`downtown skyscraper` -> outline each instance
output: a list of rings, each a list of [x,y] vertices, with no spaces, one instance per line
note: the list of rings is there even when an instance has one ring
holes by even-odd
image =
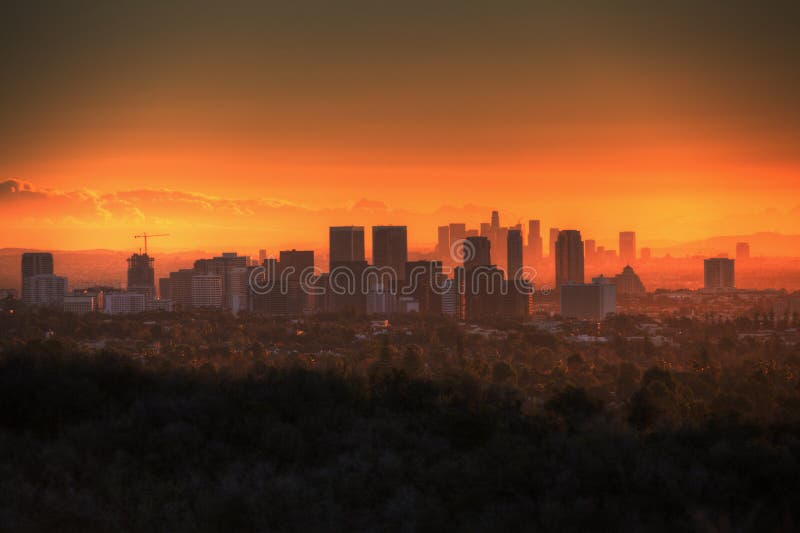
[[[576,230],[563,230],[559,232],[557,240],[555,244],[555,261],[556,289],[567,283],[584,283],[584,249],[580,231]]]

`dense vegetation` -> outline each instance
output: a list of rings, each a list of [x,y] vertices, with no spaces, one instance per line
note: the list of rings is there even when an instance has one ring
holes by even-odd
[[[302,321],[269,321],[256,316],[209,315],[116,317],[67,315],[46,312],[0,316],[0,526],[7,531],[388,530],[743,530],[795,530],[800,507],[800,359],[797,346],[776,338],[757,343],[736,333],[763,328],[761,316],[723,323],[674,318],[662,320],[675,342],[660,346],[633,338],[646,317],[611,317],[601,327],[612,340],[605,345],[579,346],[569,336],[596,330],[597,324],[572,324],[554,333],[503,323],[477,334],[446,320],[427,317],[397,317],[386,331],[356,317],[319,317]]]

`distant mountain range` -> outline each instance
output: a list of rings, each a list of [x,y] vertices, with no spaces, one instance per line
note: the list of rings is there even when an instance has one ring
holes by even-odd
[[[655,257],[662,256],[669,254],[674,257],[681,257],[698,255],[709,256],[714,256],[725,253],[734,258],[737,243],[742,242],[749,243],[752,257],[800,257],[800,235],[786,235],[769,232],[761,232],[748,235],[715,236],[706,239],[677,244],[666,247],[653,248],[652,252]]]

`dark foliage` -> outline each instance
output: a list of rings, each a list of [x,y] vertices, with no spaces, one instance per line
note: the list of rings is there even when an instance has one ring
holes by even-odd
[[[188,531],[541,530],[574,531],[736,529],[765,531],[794,529],[800,502],[800,432],[792,425],[743,424],[714,418],[703,424],[659,424],[681,410],[682,393],[668,372],[647,371],[633,401],[631,417],[643,433],[624,423],[604,419],[603,406],[583,389],[568,387],[555,394],[537,415],[522,415],[518,396],[502,385],[512,378],[505,366],[492,370],[496,383],[484,384],[465,376],[434,381],[410,379],[404,370],[392,369],[369,378],[255,364],[235,375],[223,368],[138,361],[108,353],[91,356],[70,352],[51,342],[5,353],[0,361],[0,525],[8,531]],[[420,369],[414,347],[403,355],[410,370]]]

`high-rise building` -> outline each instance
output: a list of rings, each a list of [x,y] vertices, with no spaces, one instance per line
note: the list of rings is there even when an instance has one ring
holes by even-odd
[[[529,220],[528,227],[528,252],[532,261],[537,262],[542,259],[543,250],[543,246],[541,234],[540,221],[538,220]]]
[[[498,211],[494,210],[491,215],[491,230],[496,231],[500,228],[499,213]]]
[[[441,292],[434,289],[434,284],[441,282],[442,276],[442,263],[439,261],[413,261],[406,264],[406,271],[407,277],[404,284],[403,294],[410,296],[418,303],[419,311],[423,313],[433,313],[437,314],[441,313],[442,303],[442,299]]]
[[[491,224],[487,222],[482,222],[481,224],[480,222],[480,227],[479,236],[487,237],[487,238],[491,236],[492,229],[491,228]]]
[[[247,257],[239,255],[235,252],[223,252],[221,256],[210,259],[201,259],[194,262],[194,271],[199,274],[215,274],[221,276],[223,292],[223,308],[233,310],[242,309],[248,297],[248,287],[242,278],[247,276]]]
[[[192,269],[183,269],[169,274],[169,296],[176,308],[189,309],[193,307],[192,288],[192,277],[198,274]]]
[[[54,266],[53,258],[51,253],[37,252],[35,253],[23,253],[21,260],[21,277],[22,297],[23,301],[25,300],[26,284],[26,280],[33,276],[44,274],[54,274]]]
[[[634,231],[624,231],[619,233],[619,247],[621,260],[627,264],[635,263],[636,257],[636,235]]]
[[[450,230],[449,226],[438,226],[437,235],[437,241],[436,256],[441,260],[445,260],[449,257],[450,249]]]
[[[50,274],[37,274],[25,278],[23,301],[26,305],[32,306],[49,307],[62,307],[67,286],[67,278]]]
[[[335,226],[329,228],[329,269],[334,269],[336,263],[359,261],[365,261],[365,251],[364,226]]]
[[[491,265],[491,245],[489,239],[485,237],[468,237],[465,246],[466,246],[464,266],[465,270],[469,271],[478,267],[487,267]]]
[[[466,224],[462,223],[449,223],[449,238],[450,248],[448,251],[448,260],[453,263],[457,263],[463,260],[463,240],[466,239]]]
[[[156,293],[155,288],[154,259],[146,253],[140,254],[134,253],[127,261],[128,265],[127,276],[127,290],[145,295],[146,300],[154,299]]]
[[[560,307],[562,316],[589,319],[601,320],[608,314],[616,312],[616,286],[607,278],[602,276],[592,279],[592,283],[587,284],[581,283],[567,283],[560,288]]]
[[[387,267],[392,269],[396,280],[405,280],[405,265],[408,260],[407,233],[407,226],[372,226],[372,253],[373,265],[379,268]]]
[[[259,251],[259,255],[258,266],[262,266],[267,257],[267,250],[265,249],[260,249]]]
[[[588,239],[584,241],[584,255],[585,263],[589,264],[595,262],[596,257],[597,253],[596,246],[596,241],[593,239]]]
[[[218,274],[196,274],[191,277],[192,290],[192,306],[200,308],[222,308],[224,296],[223,283],[223,276]]]
[[[712,258],[704,260],[704,289],[733,289],[735,286],[734,260],[725,258]]]
[[[555,248],[555,259],[556,289],[567,283],[584,283],[584,249],[580,231],[576,230],[564,230],[559,232]]]
[[[508,230],[507,241],[507,277],[509,280],[518,278],[522,276],[523,256],[522,234],[520,230],[516,229]]]
[[[736,259],[740,261],[746,260],[750,258],[750,247],[749,243],[745,242],[739,242],[736,246]]]
[[[286,281],[287,313],[292,316],[296,316],[311,313],[311,302],[307,288],[310,278],[314,273],[314,251],[303,251],[291,250],[280,252],[280,269]]]
[[[555,251],[557,239],[558,241],[559,230],[558,228],[549,228],[549,258],[555,258],[556,249]]]
[[[491,246],[494,252],[495,263],[500,263],[503,268],[507,268],[507,244],[509,228],[505,227],[499,227],[494,233],[494,238],[491,244]]]

